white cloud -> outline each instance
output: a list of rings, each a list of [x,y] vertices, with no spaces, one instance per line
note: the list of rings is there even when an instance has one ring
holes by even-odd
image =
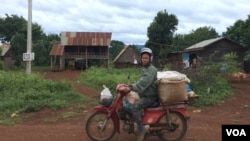
[[[73,1],[65,0],[32,0],[32,21],[37,23],[42,26],[45,33],[54,33],[58,34],[62,31],[82,31],[105,32],[112,32],[112,40],[118,40],[128,44],[144,44],[147,39],[147,29],[154,18],[159,11],[166,9],[169,14],[175,14],[179,21],[176,33],[187,34],[191,31],[204,26],[210,26],[216,29],[219,34],[226,31],[226,28],[233,25],[238,19],[245,20],[250,13],[249,4],[250,6],[250,1],[246,0],[240,0],[236,1],[228,0],[212,0],[208,1],[194,0],[130,0],[123,1],[115,0],[77,0]],[[13,14],[22,16],[27,20],[28,6],[28,0],[12,0],[10,1],[1,1],[0,17],[2,17],[6,14],[11,15]]]

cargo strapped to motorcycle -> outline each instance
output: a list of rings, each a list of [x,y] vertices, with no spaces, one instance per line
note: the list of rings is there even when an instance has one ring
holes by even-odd
[[[164,78],[158,80],[157,91],[158,89],[158,94],[160,102],[160,103],[164,105],[173,103],[180,102],[184,101],[188,99],[187,95],[186,86],[187,81],[185,80],[175,81],[171,81]]]

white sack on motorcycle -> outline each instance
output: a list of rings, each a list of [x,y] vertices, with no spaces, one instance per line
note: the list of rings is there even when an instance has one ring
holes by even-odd
[[[158,80],[163,78],[168,80],[171,81],[178,81],[185,80],[190,83],[190,81],[188,77],[184,74],[176,71],[165,71],[161,72],[157,72],[157,78]]]
[[[104,106],[110,106],[113,100],[113,96],[108,88],[104,85],[103,84],[104,89],[102,90],[100,94],[99,103]]]

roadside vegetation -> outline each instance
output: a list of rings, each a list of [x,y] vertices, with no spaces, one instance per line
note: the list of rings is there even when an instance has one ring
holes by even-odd
[[[190,84],[193,89],[194,92],[200,95],[200,98],[195,100],[191,102],[191,105],[198,107],[205,107],[218,104],[219,103],[232,94],[232,91],[229,84],[227,80],[221,76],[216,72],[211,71],[212,68],[208,69],[206,69],[201,72],[197,71],[195,75],[191,75],[193,76],[188,78],[192,80]],[[80,82],[85,85],[93,86],[101,91],[103,83],[104,84],[109,88],[113,95],[116,95],[115,89],[117,84],[124,83],[128,82],[127,81],[128,70],[120,69],[111,68],[106,70],[107,69],[101,68],[92,68],[87,70],[83,73],[82,74],[80,78]],[[133,78],[129,80],[132,84],[135,80],[139,79],[140,73],[139,71],[138,73],[139,68],[134,68],[129,70],[130,71]],[[186,74],[188,75],[188,71]]]
[[[234,53],[230,53],[223,56],[223,63],[216,63],[212,60],[213,56],[211,56],[211,61],[207,62],[204,62],[203,67],[195,69],[191,69],[180,71],[182,73],[186,74],[189,79],[191,80],[190,84],[194,92],[198,94],[201,97],[191,102],[191,105],[198,107],[205,107],[215,105],[220,103],[228,97],[232,95],[232,90],[228,81],[228,79],[232,73],[240,71],[237,67],[238,63],[234,60],[238,57]],[[102,85],[105,85],[112,91],[114,96],[116,94],[115,89],[117,84],[124,83],[128,82],[127,76],[130,74],[129,84],[138,80],[140,76],[140,68],[119,69],[111,68],[106,69],[101,67],[94,67],[89,69],[88,69],[81,75],[80,80],[81,83],[100,90],[103,88]],[[163,69],[165,70],[169,70],[169,66]]]
[[[206,107],[219,104],[220,103],[224,101],[225,99],[233,94],[228,80],[231,78],[233,73],[238,72],[241,70],[237,67],[241,64],[237,64],[236,60],[237,56],[235,53],[228,53],[223,56],[223,62],[217,63],[219,62],[213,61],[213,53],[210,57],[210,58],[208,62],[203,62],[202,66],[198,68],[191,70],[184,70],[182,73],[186,74],[192,82],[190,84],[193,89],[195,93],[199,94],[200,98],[191,103],[193,104],[192,105],[199,107]]]
[[[40,74],[34,74],[28,75],[24,73],[18,72],[12,72],[0,71],[0,124],[14,124],[22,120],[17,116],[22,113],[33,112],[39,111],[44,108],[48,108],[54,110],[65,108],[72,106],[71,103],[85,103],[89,100],[82,95],[79,94],[73,90],[71,84],[65,81],[57,81],[55,82],[50,80],[44,79]]]
[[[102,90],[103,86],[104,85],[108,87],[112,92],[115,92],[115,87],[116,89],[117,84],[121,84],[132,83],[139,79],[140,75],[140,68],[133,68],[117,69],[110,67],[111,68],[97,67],[92,67],[88,69],[83,73],[81,74],[80,79],[79,79],[82,84],[92,87],[99,90]]]
[[[73,88],[70,82],[64,81],[54,81],[45,79],[39,73],[35,73],[28,75],[22,72],[16,71],[0,71],[0,124],[15,124],[21,120],[17,115],[24,113],[39,111],[44,108],[48,108],[54,110],[72,107],[72,102],[74,106],[78,103],[89,103],[98,102],[91,101],[86,97],[77,93]],[[233,73],[238,71],[236,62],[234,60],[237,56],[232,53],[224,56],[224,63],[204,62],[203,67],[191,70],[184,70],[180,72],[186,74],[191,81],[190,84],[195,93],[199,94],[200,98],[193,101],[190,104],[196,107],[205,107],[218,104],[233,94],[227,79]],[[88,86],[101,91],[104,85],[109,88],[114,95],[116,95],[115,89],[117,84],[126,83],[133,83],[139,79],[141,71],[140,68],[131,68],[121,69],[98,67],[92,67],[85,70],[79,77],[79,82],[84,85]],[[33,70],[40,71],[47,71],[47,67],[37,67]],[[66,118],[74,116],[71,112],[62,117]],[[167,66],[164,70],[168,70]]]

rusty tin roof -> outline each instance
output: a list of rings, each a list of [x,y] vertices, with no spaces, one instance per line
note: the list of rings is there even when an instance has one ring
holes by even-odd
[[[111,37],[112,33],[110,32],[61,32],[61,44],[64,45],[72,45],[89,46],[109,46],[111,41]]]
[[[50,52],[50,55],[57,56],[62,56],[64,51],[64,46],[59,43],[54,43]]]

